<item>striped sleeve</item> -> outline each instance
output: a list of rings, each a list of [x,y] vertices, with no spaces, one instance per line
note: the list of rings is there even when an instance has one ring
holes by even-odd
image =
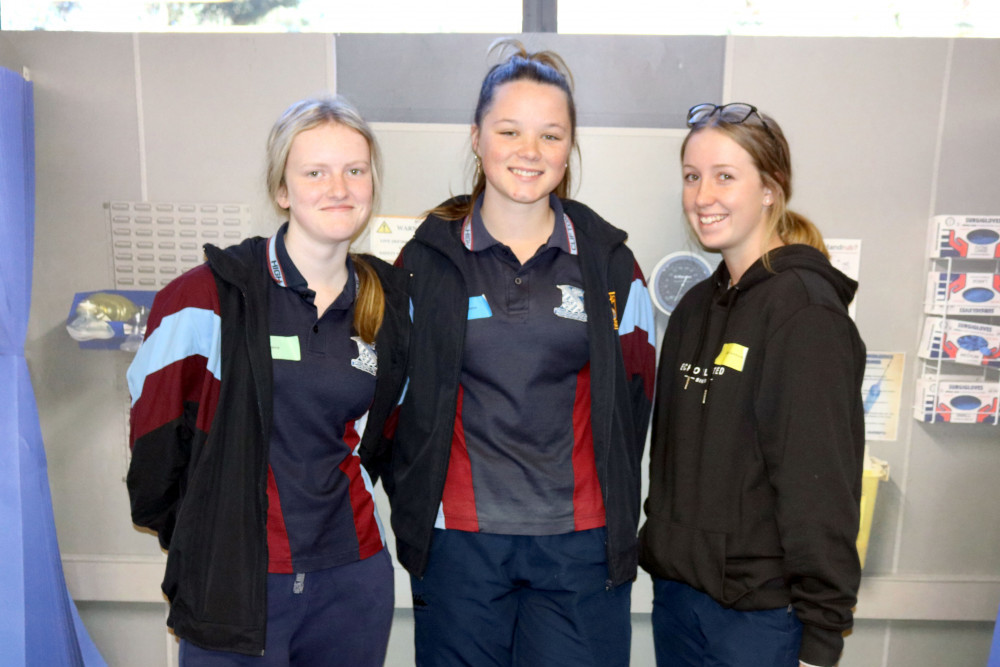
[[[628,287],[628,294],[623,312],[621,313],[618,332],[623,354],[626,376],[630,383],[634,414],[637,435],[644,444],[652,403],[655,375],[655,320],[649,293],[640,267],[633,258],[632,279]]]
[[[218,296],[211,270],[205,264],[185,274],[163,289],[156,297],[148,320],[146,338],[126,374],[132,401],[130,420],[130,443],[132,454],[127,480],[133,523],[158,531],[161,545],[168,548],[193,446],[203,442],[212,422],[220,388],[221,325]]]

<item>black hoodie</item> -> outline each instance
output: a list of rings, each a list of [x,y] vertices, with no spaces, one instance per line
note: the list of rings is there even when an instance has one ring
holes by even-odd
[[[657,381],[651,445],[650,494],[645,504],[647,520],[640,533],[640,565],[656,577],[683,582],[704,592],[724,606],[740,610],[774,609],[792,603],[804,627],[799,659],[813,665],[834,665],[843,649],[842,633],[851,627],[861,569],[856,549],[864,443],[863,410],[860,389],[865,363],[865,347],[846,309],[857,287],[813,247],[792,244],[770,252],[770,270],[758,259],[731,288],[724,261],[713,276],[690,290],[671,317],[663,342]]]

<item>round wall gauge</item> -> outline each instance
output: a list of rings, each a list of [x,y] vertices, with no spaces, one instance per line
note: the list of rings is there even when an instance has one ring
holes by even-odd
[[[668,315],[672,312],[688,289],[711,275],[713,270],[709,263],[700,255],[686,251],[678,251],[663,257],[654,268],[649,282],[654,303],[659,310]]]

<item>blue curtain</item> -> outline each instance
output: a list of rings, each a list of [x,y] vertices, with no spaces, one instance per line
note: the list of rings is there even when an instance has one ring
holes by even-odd
[[[1000,610],[998,610],[997,620],[994,629],[994,631],[990,654],[987,667],[1000,667]]]
[[[19,75],[0,67],[0,554],[0,662],[5,665],[105,665],[85,629],[66,587],[55,530],[45,456],[34,395],[24,355],[24,344],[29,316],[34,227],[34,139],[32,86]]]

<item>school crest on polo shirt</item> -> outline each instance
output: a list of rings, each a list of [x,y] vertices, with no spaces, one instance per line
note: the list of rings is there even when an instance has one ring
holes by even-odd
[[[351,360],[351,366],[374,376],[377,376],[377,355],[373,346],[366,343],[363,339],[358,336],[352,336],[350,339],[356,342],[358,349],[358,357]]]
[[[570,285],[555,285],[560,289],[562,297],[562,304],[554,309],[554,314],[560,317],[582,322],[587,322],[587,315],[584,308],[584,291],[582,288]]]

